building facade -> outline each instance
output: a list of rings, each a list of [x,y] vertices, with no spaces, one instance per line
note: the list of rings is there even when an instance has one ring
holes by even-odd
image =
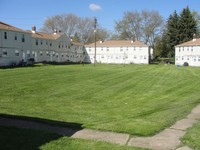
[[[118,41],[116,40],[112,40],[110,41],[103,41],[105,42],[100,41],[96,42],[96,62],[99,63],[104,63],[123,64],[149,64],[149,56],[150,58],[149,51],[149,46],[148,46],[143,43],[139,41],[132,41],[122,40]],[[86,56],[85,61],[88,62],[94,63],[95,53],[95,43],[92,43],[88,45],[85,45],[87,55]]]
[[[74,43],[70,40],[71,39],[64,34],[63,34],[55,32],[53,33],[48,33],[38,32],[36,31],[36,27],[33,27],[31,31],[27,31],[23,30],[17,28],[2,22],[0,22],[0,66],[4,66],[17,65],[21,63],[21,62],[28,63],[32,60],[36,62],[45,62],[43,61],[52,62],[82,62],[84,57],[85,52],[84,45],[78,43]]]
[[[0,21],[0,66],[4,66],[17,65],[23,62],[23,63],[28,64],[32,61],[37,62],[72,62],[77,63],[81,62],[90,63],[94,63],[95,51],[95,43],[85,45],[78,43],[72,42],[70,38],[63,34],[57,32],[51,33],[37,32],[36,27],[32,27],[32,30],[28,31],[23,30],[7,24]],[[96,42],[96,62],[99,63],[130,64],[149,64],[150,55],[149,52],[149,48],[150,47],[139,41],[131,41],[123,40],[119,41],[113,40],[101,42],[103,41]]]
[[[179,45],[175,46],[175,64],[178,65],[183,65],[184,63],[188,63],[190,67],[191,66],[200,66],[200,38],[194,38],[193,40],[183,43]]]
[[[0,66],[4,66],[11,65],[14,63],[17,63],[21,61],[26,54],[24,54],[28,51],[30,51],[31,43],[30,45],[31,39],[31,34],[28,32],[14,27],[9,25],[2,22],[0,22]]]

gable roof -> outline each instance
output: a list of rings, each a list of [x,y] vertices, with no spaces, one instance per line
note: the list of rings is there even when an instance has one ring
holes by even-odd
[[[147,47],[149,46],[139,41],[133,41],[135,42],[128,40],[109,40],[107,41],[102,42],[98,41],[96,42],[96,46],[99,47],[110,47],[108,46],[112,47],[116,47],[114,46],[120,47],[124,47],[139,46]],[[92,43],[90,44],[84,46],[90,47],[94,47],[95,43]]]
[[[29,31],[29,33],[33,34],[31,36],[34,38],[47,39],[54,40],[59,38],[60,36],[61,38],[61,34],[57,33],[55,34],[51,33],[47,33],[41,32],[32,33],[32,31]]]
[[[200,38],[196,38],[198,39],[191,40],[187,42],[185,42],[176,46],[176,47],[185,46],[195,46],[199,45],[200,47]]]
[[[6,23],[0,21],[0,29],[8,30],[13,31],[21,32],[28,33],[27,31],[20,29],[16,27],[10,25]]]

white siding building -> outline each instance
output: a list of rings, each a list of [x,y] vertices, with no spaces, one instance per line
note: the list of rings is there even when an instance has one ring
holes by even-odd
[[[0,66],[3,66],[17,64],[24,58],[25,58],[27,50],[28,51],[30,51],[31,34],[28,32],[17,28],[2,22],[0,22]]]
[[[50,62],[82,62],[84,57],[83,56],[85,53],[84,45],[77,43],[73,43],[65,34],[61,34],[56,32],[55,33],[51,33],[37,32],[35,27],[32,28],[32,31],[26,31],[12,26],[2,22],[0,22],[0,66],[19,65],[22,61],[29,64],[29,61],[34,59],[35,62],[41,62],[45,61]]]
[[[104,63],[123,64],[132,64],[130,63],[137,64],[149,64],[149,46],[148,46],[143,43],[139,41],[134,41],[136,42],[123,40],[118,41],[116,40],[112,40],[110,41],[103,41],[105,42],[100,41],[96,42],[96,62],[99,63]],[[85,61],[88,62],[94,63],[95,51],[95,43],[91,43],[93,44],[85,45],[87,55],[86,56]]]
[[[189,65],[190,66],[200,66],[200,38],[196,39],[194,39],[190,41],[183,43],[179,45],[175,46],[175,64],[178,65],[183,65],[186,61]]]

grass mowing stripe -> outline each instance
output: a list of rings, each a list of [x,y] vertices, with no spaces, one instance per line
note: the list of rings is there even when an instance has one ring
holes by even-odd
[[[130,134],[145,135],[151,135],[163,129],[186,115],[199,100],[200,96],[199,92],[199,77],[200,69],[183,67],[179,68],[169,65],[124,65],[98,65],[94,68],[93,65],[86,65],[58,66],[45,66],[29,68],[21,68],[6,70],[0,70],[0,81],[2,86],[0,88],[0,113],[12,114],[30,116],[83,124],[83,127],[120,132],[125,132]]]

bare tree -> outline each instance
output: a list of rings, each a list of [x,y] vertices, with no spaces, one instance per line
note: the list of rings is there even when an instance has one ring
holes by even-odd
[[[115,28],[116,30],[119,34],[119,38],[124,39],[129,39],[129,40],[133,39],[143,41],[143,42],[152,46],[154,45],[155,38],[161,33],[164,21],[163,22],[163,17],[159,15],[160,14],[156,11],[151,11],[145,10],[140,13],[136,11],[129,11],[124,13],[124,16],[122,20],[117,22]]]
[[[60,31],[68,35],[69,36],[75,34],[79,18],[75,15],[71,14],[61,14],[63,15],[58,15],[50,17],[48,17],[45,21],[42,29],[40,30],[47,32],[54,32],[55,30]]]
[[[89,43],[88,42],[91,36],[93,36],[94,25],[94,21],[93,18],[79,18],[78,24],[77,27],[78,27],[77,30],[79,31],[77,31],[79,34],[79,36],[81,40],[81,42],[85,43]]]
[[[116,28],[115,26],[116,31],[120,34],[122,39],[124,38],[125,39],[133,39],[133,38],[137,40],[140,40],[141,38],[141,27],[140,27],[142,20],[140,13],[136,12],[138,11],[132,12],[128,12],[130,11],[126,12],[125,11],[123,19],[120,21],[116,22]]]
[[[94,42],[94,18],[87,18],[89,17],[83,18],[77,17],[76,15],[70,14],[65,14],[61,15],[58,15],[50,17],[48,17],[45,21],[42,29],[40,30],[51,33],[55,31],[54,30],[60,31],[63,33],[64,33],[69,36],[75,36],[76,41],[79,41],[83,43],[89,43]],[[109,34],[107,30],[102,28],[98,25],[97,32],[97,40],[101,39],[104,40],[108,37],[109,37]]]

